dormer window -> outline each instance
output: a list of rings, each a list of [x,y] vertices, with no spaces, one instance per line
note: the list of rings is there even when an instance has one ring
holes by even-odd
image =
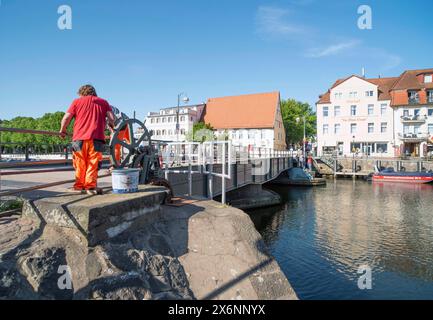
[[[428,103],[433,103],[433,90],[428,90],[427,93],[427,99]]]
[[[419,103],[419,95],[418,91],[408,91],[409,104],[415,104]]]
[[[427,83],[432,83],[433,81],[433,75],[429,74],[431,75],[425,75],[424,78],[424,82]]]

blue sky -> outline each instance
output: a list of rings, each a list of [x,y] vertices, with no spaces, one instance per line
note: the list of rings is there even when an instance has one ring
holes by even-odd
[[[193,103],[199,103],[213,97],[280,90],[282,98],[293,98],[314,104],[319,94],[325,91],[338,78],[353,74],[359,74],[364,66],[368,77],[399,75],[405,69],[433,67],[433,22],[431,15],[433,4],[431,0],[392,1],[314,0],[261,1],[255,0],[186,0],[179,1],[61,0],[0,0],[0,118],[6,119],[21,115],[34,116],[67,108],[81,84],[88,83],[95,85],[99,95],[129,114],[136,110],[138,117],[143,118],[148,111],[175,105],[178,92],[186,91]],[[362,3],[372,7],[373,27],[370,31],[357,28],[358,8]],[[72,9],[72,30],[57,29],[58,6],[68,4]]]

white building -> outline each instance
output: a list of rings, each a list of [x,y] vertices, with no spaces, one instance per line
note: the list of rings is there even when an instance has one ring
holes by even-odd
[[[147,129],[153,131],[152,139],[156,140],[171,141],[185,141],[185,135],[193,129],[193,125],[200,120],[205,105],[203,104],[196,105],[184,106],[179,107],[179,132],[176,131],[177,117],[177,107],[166,108],[162,109],[158,112],[150,112],[145,120],[145,125]]]
[[[391,89],[392,105],[394,110],[395,138],[397,149],[397,155],[401,155],[417,157],[432,156],[433,144],[432,138],[433,134],[433,69],[424,69],[422,70],[413,70],[405,71]]]
[[[324,155],[336,154],[340,156],[366,155],[373,156],[394,156],[393,131],[393,110],[390,106],[391,100],[389,90],[398,78],[389,78],[367,79],[353,75],[344,79],[337,80],[331,88],[324,94],[320,96],[320,100],[316,103],[317,109],[317,152],[319,156]]]
[[[225,134],[231,139],[234,146],[253,147],[258,147],[279,150],[286,150],[285,133],[280,107],[280,96],[279,92],[272,92],[270,93],[264,93],[243,95],[214,98],[208,99],[204,113],[203,120],[206,124],[210,124],[215,130],[217,136]]]

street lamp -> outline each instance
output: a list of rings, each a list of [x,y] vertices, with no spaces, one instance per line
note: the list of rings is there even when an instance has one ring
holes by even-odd
[[[304,161],[305,163],[306,153],[305,147],[306,137],[306,120],[305,116],[302,116],[303,124],[303,153]],[[300,117],[297,117],[296,120],[297,123],[299,123],[301,119]]]
[[[179,93],[177,97],[177,114],[176,118],[177,120],[176,124],[177,142],[179,142],[180,141],[179,136],[180,127],[179,122],[179,115],[180,101],[181,97],[183,97],[182,100],[184,103],[185,104],[189,102],[189,99],[186,93],[182,92],[183,93]]]

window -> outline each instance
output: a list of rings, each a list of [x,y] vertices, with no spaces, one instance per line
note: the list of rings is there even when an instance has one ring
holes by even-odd
[[[387,151],[387,144],[385,143],[377,143],[376,146],[377,153],[386,153]]]
[[[418,91],[408,91],[409,103],[415,104],[419,103],[419,95]]]
[[[328,134],[329,128],[328,124],[324,124],[323,127],[323,134]]]
[[[369,104],[368,107],[368,115],[373,115],[374,113],[374,106],[373,104]]]
[[[154,123],[154,119],[152,117],[151,119],[151,123]]]
[[[381,125],[381,133],[386,133],[387,131],[387,124],[386,122],[382,122]]]
[[[159,123],[160,122],[160,118],[156,118],[156,123]]]
[[[433,103],[433,90],[428,90],[427,93],[427,99],[428,103]]]
[[[420,109],[415,109],[414,112],[414,116],[419,116],[420,112]]]
[[[433,109],[428,109],[428,115],[429,117],[433,116]]]
[[[374,131],[374,123],[368,123],[368,133],[373,133]]]
[[[350,92],[349,94],[349,98],[352,99],[356,99],[357,97],[357,92]]]
[[[173,132],[170,128],[168,131],[168,135],[172,135],[173,133]]]
[[[403,109],[403,116],[405,117],[409,117],[409,110],[405,109],[404,111]]]
[[[385,115],[387,110],[387,104],[381,104],[381,115]]]
[[[356,108],[357,106],[356,105],[352,105],[351,108],[351,114],[352,116],[356,116]]]
[[[334,109],[334,116],[340,116],[340,106],[335,106]]]
[[[342,93],[340,92],[338,92],[334,94],[336,100],[337,99],[341,99],[342,97]]]
[[[374,95],[374,91],[366,91],[366,97],[372,97]]]
[[[180,132],[183,136],[185,133],[185,129],[181,129]]]
[[[350,127],[350,131],[352,134],[356,133],[357,128],[357,124],[351,124]]]
[[[248,133],[248,138],[250,139],[254,139],[254,131],[253,130],[249,130]]]
[[[172,117],[168,117],[167,120],[168,124],[169,123],[172,121]]]
[[[162,119],[162,123],[165,123],[166,122],[166,118],[164,116]]]
[[[425,75],[424,80],[425,83],[431,83],[432,81],[432,75]]]
[[[335,134],[339,134],[340,132],[341,125],[339,124],[335,124],[334,127],[334,132]]]
[[[403,127],[403,132],[404,134],[408,134],[410,131],[410,126],[405,124]]]
[[[166,130],[164,128],[162,131],[162,135],[165,136],[166,134]]]
[[[353,143],[353,141],[350,145],[350,146],[352,153],[359,152],[359,151],[361,148],[361,144],[359,143]]]
[[[428,124],[428,131],[429,135],[433,135],[433,124]]]
[[[330,108],[326,106],[324,107],[323,108],[323,117],[328,117],[329,109]]]
[[[157,136],[160,136],[161,135],[161,131],[159,130],[157,130],[156,133]]]
[[[193,121],[193,117],[191,115],[190,120],[192,123]]]
[[[181,116],[180,119],[181,122],[184,122],[185,120],[185,116]]]
[[[414,132],[415,134],[419,134],[420,132],[420,125],[415,125],[414,128]]]

